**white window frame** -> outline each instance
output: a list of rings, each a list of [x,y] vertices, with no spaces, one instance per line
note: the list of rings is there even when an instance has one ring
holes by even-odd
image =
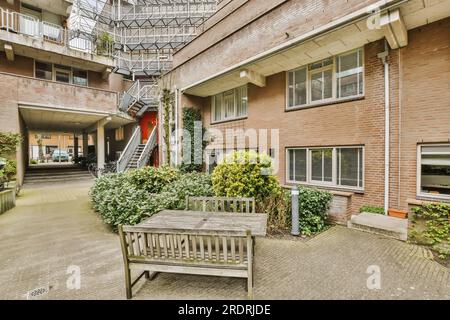
[[[212,96],[211,97],[211,122],[212,124],[247,118],[248,116],[248,110],[249,106],[248,97],[248,87],[249,86],[245,85],[244,86],[240,86],[232,89],[221,92]],[[229,91],[233,91],[234,105],[234,115],[232,116],[225,117],[225,108],[223,102],[222,105],[221,116],[220,120],[216,120],[215,117],[215,109],[216,107],[215,102],[216,98],[218,95],[222,95],[222,98],[224,93],[228,92]],[[245,94],[247,99],[245,115],[237,116],[237,90],[241,89],[245,87]]]
[[[422,198],[429,199],[434,200],[432,199],[450,201],[450,195],[439,195],[426,193],[422,193],[421,190],[421,169],[422,147],[450,146],[450,144],[448,143],[437,143],[435,144],[418,144],[417,147],[417,158],[416,179],[416,193],[417,197]]]
[[[332,65],[325,66],[314,70],[310,70],[310,65],[329,59],[327,58],[290,70],[286,71],[286,93],[285,110],[288,111],[317,106],[357,99],[365,97],[365,87],[366,83],[365,78],[365,52],[364,47],[360,47],[331,57],[332,61]],[[337,97],[338,89],[337,82],[337,65],[339,57],[353,53],[360,51],[362,64],[362,93],[346,97]],[[332,68],[332,97],[330,98],[314,101],[312,101],[311,86],[311,75]],[[292,100],[294,104],[293,107],[289,105],[290,96],[289,91],[289,74],[293,72],[293,84],[295,84],[295,72],[305,68],[306,68],[306,104],[295,105],[295,86],[293,89],[293,95]],[[359,88],[359,81],[358,83],[358,90]]]
[[[354,191],[363,192],[365,187],[365,145],[350,145],[348,146],[334,146],[312,147],[287,147],[285,154],[285,175],[286,183],[330,188],[335,189],[351,190]],[[361,186],[347,186],[338,184],[338,170],[341,170],[337,166],[338,149],[361,149],[362,153],[361,157],[358,161],[362,161],[361,166],[362,172],[359,172],[359,165],[358,168],[358,183],[361,174]],[[312,150],[332,149],[332,181],[320,181],[312,180]],[[289,151],[292,150],[306,150],[306,181],[298,181],[290,179],[290,162]]]

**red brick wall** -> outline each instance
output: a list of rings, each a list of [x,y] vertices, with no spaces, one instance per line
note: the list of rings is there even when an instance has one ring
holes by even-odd
[[[401,180],[400,196],[402,208],[406,209],[406,199],[411,198],[416,198],[416,177],[417,143],[429,143],[450,142],[450,40],[448,32],[450,28],[450,17],[429,25],[418,28],[409,32],[409,45],[400,50],[401,75],[400,80],[402,89],[401,96]]]
[[[285,147],[292,147],[359,145],[365,145],[365,187],[363,193],[356,193],[352,196],[350,213],[357,213],[360,207],[365,204],[384,206],[384,126],[385,122],[384,97],[384,67],[377,54],[384,51],[384,41],[379,41],[365,46],[365,99],[300,110],[285,112],[286,84],[285,72],[268,77],[266,87],[262,88],[249,84],[248,94],[249,102],[247,119],[211,125],[210,98],[203,98],[182,97],[181,106],[196,106],[202,108],[205,126],[224,130],[228,128],[241,129],[253,128],[280,129],[280,166],[278,176],[281,183],[285,183]],[[450,103],[449,78],[450,65],[449,56],[449,39],[445,31],[450,28],[450,19],[446,19],[409,32],[410,40],[408,47],[398,50],[391,50],[388,61],[390,72],[390,207],[407,209],[407,199],[416,197],[416,158],[417,142],[450,142]]]

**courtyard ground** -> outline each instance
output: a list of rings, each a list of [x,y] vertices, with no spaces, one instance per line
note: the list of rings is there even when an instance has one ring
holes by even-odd
[[[16,208],[0,216],[0,299],[125,299],[123,272],[123,264],[118,236],[109,230],[91,209],[88,194],[91,181],[80,181],[61,184],[38,185],[23,189]],[[434,261],[430,252],[424,248],[384,237],[352,230],[340,226],[336,226],[308,241],[272,239],[257,239],[255,265],[255,299],[450,299],[450,270]],[[150,283],[142,279],[134,292],[134,299],[244,299],[246,295],[244,280],[237,279],[168,274],[160,274]],[[367,289],[367,280],[371,275],[366,272],[380,269],[380,289]],[[74,288],[73,276],[79,269],[81,276],[80,289]]]

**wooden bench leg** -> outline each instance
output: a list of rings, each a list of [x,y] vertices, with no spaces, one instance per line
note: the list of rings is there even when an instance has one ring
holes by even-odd
[[[126,295],[127,299],[131,299],[132,297],[132,290],[131,277],[130,270],[127,266],[125,269],[125,279]]]
[[[159,272],[153,271],[154,272],[150,271],[147,271],[146,278],[150,281],[151,281],[155,278],[158,273]],[[147,275],[148,273],[148,277]]]

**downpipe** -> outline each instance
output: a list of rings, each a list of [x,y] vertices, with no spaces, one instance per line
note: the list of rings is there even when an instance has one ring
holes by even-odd
[[[389,81],[389,64],[387,60],[389,53],[389,48],[386,39],[384,43],[385,50],[377,55],[382,62],[384,66],[384,84],[385,94],[384,92],[385,100],[385,136],[384,140],[385,144],[385,157],[384,164],[385,162],[384,175],[384,210],[386,215],[388,214],[389,204],[389,193],[390,159],[390,97],[389,88],[390,90]]]

